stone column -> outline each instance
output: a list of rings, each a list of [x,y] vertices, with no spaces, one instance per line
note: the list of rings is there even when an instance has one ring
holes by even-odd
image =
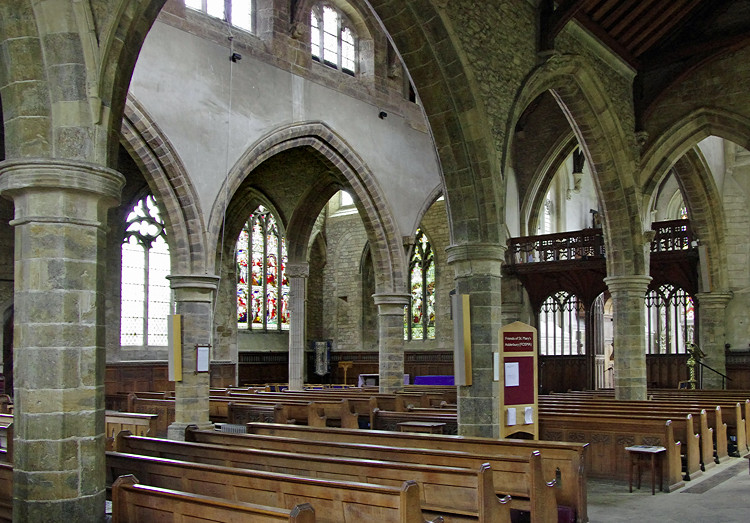
[[[704,363],[722,374],[726,374],[725,335],[725,312],[727,305],[732,298],[732,293],[709,292],[696,294],[699,324],[697,345],[705,355]],[[700,370],[696,369],[697,372],[702,372],[702,388],[715,389],[722,389],[722,376],[707,369]],[[728,384],[724,383],[725,389]]]
[[[287,264],[286,274],[289,279],[290,294],[289,299],[290,320],[289,341],[289,376],[288,381],[290,390],[303,390],[305,375],[305,365],[306,329],[307,279],[309,275],[309,262]]]
[[[196,373],[197,356],[196,345],[209,345],[212,341],[213,317],[213,305],[220,278],[213,275],[172,275],[167,278],[174,293],[175,313],[182,315],[182,380],[175,383],[175,422],[168,427],[168,439],[184,441],[184,433],[187,425],[196,425],[200,428],[212,428],[209,418],[209,404],[210,372]]]
[[[605,278],[605,283],[608,287],[613,301],[613,337],[615,398],[625,400],[647,400],[646,366],[645,307],[645,296],[651,277],[642,275],[614,276]]]
[[[373,295],[374,301],[378,309],[379,331],[379,392],[384,393],[393,393],[403,388],[404,368],[404,308],[409,302],[409,295],[393,293],[379,293]]]
[[[493,353],[499,349],[498,333],[501,326],[502,291],[501,286],[501,267],[506,248],[502,245],[488,244],[469,244],[449,247],[446,251],[448,264],[453,266],[455,273],[456,293],[470,295],[470,302],[472,377],[472,386],[458,386],[458,415],[459,435],[499,438],[500,426],[500,419],[498,395],[499,391],[497,383],[493,381]]]
[[[105,479],[104,380],[105,368],[103,287],[107,276],[103,253],[106,243],[107,209],[117,204],[124,181],[123,175],[95,164],[44,158],[0,162],[0,193],[14,201],[15,215],[11,225],[15,227],[14,427],[13,520],[21,522],[56,521],[103,521],[105,508]]]

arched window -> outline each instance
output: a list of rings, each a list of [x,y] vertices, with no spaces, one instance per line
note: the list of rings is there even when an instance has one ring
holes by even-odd
[[[560,291],[544,300],[539,312],[539,351],[541,356],[560,356],[581,355],[585,354],[585,317],[583,305],[576,296],[564,291]]]
[[[416,242],[409,266],[409,286],[411,293],[410,302],[406,309],[404,340],[423,340],[435,338],[435,268],[434,257],[431,246],[427,238],[421,230],[417,228],[416,237]]]
[[[357,41],[354,31],[348,24],[346,18],[338,8],[326,3],[319,3],[312,7],[310,23],[311,31],[311,52],[313,59],[349,74],[354,75],[356,71],[356,55]]]
[[[252,214],[244,226],[236,243],[237,283],[237,320],[239,329],[278,331],[289,329],[289,283],[285,271],[287,260],[285,240],[272,213],[263,206],[259,206]]]
[[[126,230],[121,248],[121,346],[167,346],[167,317],[170,311],[171,293],[169,282],[166,277],[170,274],[170,254],[163,222],[154,197],[149,195],[137,202],[127,217]]]
[[[185,0],[185,5],[190,8],[204,12],[211,16],[224,20],[233,26],[252,32],[254,29],[253,25],[254,13],[254,0]]]
[[[647,354],[685,354],[687,343],[694,343],[695,325],[695,309],[692,297],[683,289],[669,284],[659,286],[658,290],[650,290],[646,296],[646,331],[647,341],[646,348]]]

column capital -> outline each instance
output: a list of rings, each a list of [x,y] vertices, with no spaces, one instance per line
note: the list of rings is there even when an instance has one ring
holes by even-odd
[[[645,275],[628,275],[624,276],[610,276],[603,279],[611,293],[622,292],[642,292],[644,295],[652,279],[651,276]]]
[[[377,293],[372,295],[375,303],[378,308],[379,315],[404,315],[404,306],[408,305],[410,298],[410,294],[396,293]]]
[[[500,277],[507,247],[505,245],[490,243],[472,243],[474,244],[451,245],[446,249],[447,263],[453,266],[456,278],[460,278],[475,275],[492,275]]]
[[[54,158],[23,158],[0,162],[0,193],[13,197],[21,191],[37,189],[48,189],[71,190],[77,192],[88,192],[106,197],[111,200],[111,205],[115,205],[119,202],[122,189],[125,183],[125,177],[115,170],[96,164],[73,160]]]
[[[733,292],[700,292],[695,295],[698,302],[699,306],[704,307],[722,308],[726,306],[733,297]]]
[[[293,262],[287,264],[285,268],[286,274],[289,278],[305,278],[309,277],[309,262]]]
[[[213,294],[218,288],[221,277],[214,275],[201,274],[183,275],[176,274],[167,276],[167,278],[170,282],[170,288],[174,290],[178,301],[209,302],[213,302]]]

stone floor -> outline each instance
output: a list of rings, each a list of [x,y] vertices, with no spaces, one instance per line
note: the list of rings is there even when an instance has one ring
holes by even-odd
[[[728,458],[725,462],[718,465],[694,480],[686,482],[685,486],[671,493],[658,492],[652,496],[649,475],[644,473],[640,490],[634,489],[633,493],[629,493],[628,484],[610,481],[590,480],[588,486],[588,514],[591,523],[611,523],[630,522],[645,523],[652,522],[667,523],[750,522],[750,474],[748,470],[748,460],[743,458]]]

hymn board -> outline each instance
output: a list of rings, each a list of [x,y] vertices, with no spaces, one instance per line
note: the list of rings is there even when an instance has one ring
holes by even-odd
[[[537,337],[537,330],[531,326],[518,321],[501,328],[499,339],[499,350],[496,357],[496,378],[499,382],[500,438],[517,437],[539,439],[538,422]]]

